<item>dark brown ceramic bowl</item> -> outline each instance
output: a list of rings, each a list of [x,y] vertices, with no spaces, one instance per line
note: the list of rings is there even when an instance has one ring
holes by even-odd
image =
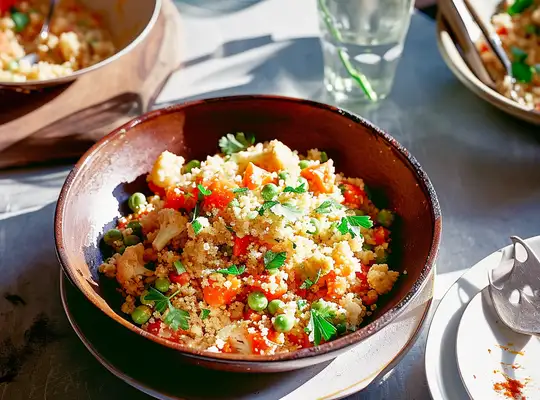
[[[357,116],[334,107],[309,101],[275,96],[240,96],[191,102],[148,113],[124,125],[102,139],[83,156],[69,175],[62,189],[57,206],[55,220],[55,238],[59,260],[69,278],[93,304],[114,320],[142,336],[179,351],[197,364],[219,369],[258,372],[292,370],[329,360],[374,335],[407,309],[432,272],[440,241],[441,217],[439,205],[430,181],[415,159],[388,134]],[[362,177],[377,198],[386,199],[386,204],[377,204],[397,211],[399,219],[393,230],[394,269],[408,271],[382,303],[374,317],[367,325],[353,333],[317,347],[269,356],[248,356],[236,354],[218,354],[188,348],[145,332],[131,322],[119,310],[120,301],[111,294],[110,286],[115,281],[99,278],[97,269],[102,260],[99,244],[103,234],[125,210],[125,203],[131,192],[145,190],[144,178],[161,152],[168,150],[190,159],[201,159],[218,152],[218,139],[226,133],[239,131],[254,133],[259,141],[278,139],[293,149],[304,152],[312,148],[324,149],[336,161],[336,168],[347,176]]]

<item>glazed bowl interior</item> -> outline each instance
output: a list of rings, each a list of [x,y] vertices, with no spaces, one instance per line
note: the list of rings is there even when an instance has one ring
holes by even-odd
[[[439,245],[441,222],[439,207],[430,182],[413,157],[388,135],[364,120],[333,107],[307,101],[271,96],[240,96],[194,102],[149,113],[125,125],[103,139],[85,154],[68,177],[60,195],[55,222],[56,245],[60,261],[69,278],[101,310],[128,328],[155,341],[191,354],[215,359],[258,360],[286,360],[334,351],[358,342],[381,329],[404,310],[429,276]],[[250,356],[211,353],[190,349],[147,333],[131,323],[119,310],[121,301],[110,294],[111,280],[99,277],[97,270],[102,260],[99,245],[103,232],[113,227],[117,218],[126,212],[126,201],[133,191],[146,191],[145,178],[158,155],[166,149],[189,159],[203,159],[218,152],[218,139],[226,133],[239,131],[254,133],[258,141],[278,139],[293,149],[303,153],[312,148],[324,149],[336,162],[336,169],[347,176],[363,178],[373,193],[375,204],[395,209],[399,217],[393,231],[393,269],[407,272],[389,295],[383,297],[381,306],[367,325],[353,333],[315,348],[268,356]]]
[[[6,82],[0,81],[0,87],[8,89],[24,89],[31,90],[58,85],[72,81],[84,74],[104,66],[129,52],[144,39],[153,26],[159,15],[162,0],[78,0],[82,5],[90,10],[97,12],[103,17],[105,29],[110,32],[116,51],[112,56],[94,65],[76,71],[71,75],[52,79],[21,82]]]

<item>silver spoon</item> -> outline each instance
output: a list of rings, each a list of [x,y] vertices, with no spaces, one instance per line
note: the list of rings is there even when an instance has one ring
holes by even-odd
[[[519,237],[511,236],[513,246],[504,250],[499,266],[488,272],[489,285],[489,292],[495,309],[502,322],[515,332],[528,335],[540,335],[540,261],[532,249]],[[518,243],[524,247],[527,258],[523,261],[518,260],[516,254],[516,247]]]
[[[520,104],[522,104],[522,100],[515,89],[517,85],[517,81],[513,75],[512,68],[512,63],[504,49],[499,36],[492,28],[492,27],[485,24],[483,19],[479,16],[474,6],[470,2],[470,0],[463,0],[469,12],[485,37],[494,53],[504,67],[506,74],[510,79],[510,98]],[[531,109],[531,111],[537,111],[532,109]]]
[[[45,42],[49,35],[50,24],[54,11],[59,0],[50,0],[50,6],[42,27],[38,36],[36,39],[36,42]],[[36,51],[26,55],[19,60],[21,61],[25,61],[32,65],[39,61],[39,55]]]

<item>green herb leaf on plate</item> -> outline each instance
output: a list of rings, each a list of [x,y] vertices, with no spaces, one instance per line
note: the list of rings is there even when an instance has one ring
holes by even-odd
[[[219,141],[219,146],[221,150],[224,154],[228,155],[242,151],[246,149],[255,143],[255,137],[250,134],[245,134],[240,132],[235,135],[231,134],[224,135]]]
[[[167,308],[170,304],[170,300],[180,292],[178,291],[167,297],[162,293],[153,287],[150,287],[147,294],[144,296],[144,300],[149,301],[155,301],[154,307],[157,312],[163,313]]]
[[[531,6],[534,2],[534,0],[515,0],[515,2],[507,9],[507,13],[512,16],[521,13]]]
[[[307,184],[303,183],[296,187],[297,188],[290,186],[286,186],[283,191],[283,192],[288,193],[294,193],[299,194],[304,193],[308,190],[306,190],[306,185]]]
[[[361,235],[360,231],[360,227],[368,229],[372,227],[373,223],[369,216],[347,216],[342,218],[340,222],[337,226],[339,232],[344,235],[350,233],[353,238]]]
[[[199,193],[203,195],[204,196],[208,196],[212,194],[212,191],[208,189],[205,188],[202,184],[198,184],[197,187],[199,189]]]
[[[246,187],[242,187],[240,188],[236,188],[232,189],[232,192],[236,194],[243,194],[248,192],[250,190]]]
[[[207,319],[210,314],[210,310],[208,309],[202,309],[201,312],[200,316],[201,320],[203,320]]]
[[[528,55],[525,51],[515,46],[512,46],[510,49],[513,57],[513,61],[516,62],[523,62],[527,59]]]
[[[179,274],[179,275],[186,272],[186,270],[184,266],[181,261],[178,260],[173,263],[173,264],[176,270],[177,274]]]
[[[303,212],[295,206],[289,203],[278,204],[279,203],[271,207],[271,211],[275,214],[283,217],[290,221],[295,221],[303,215]]]
[[[335,326],[321,315],[319,311],[311,308],[310,313],[310,319],[307,328],[310,334],[310,341],[313,341],[315,345],[319,345],[322,339],[328,341],[336,334],[337,330]]]
[[[333,211],[334,210],[338,210],[343,208],[343,206],[334,200],[326,200],[318,206],[314,211],[319,214],[327,214]]]
[[[233,275],[239,275],[245,272],[246,268],[244,265],[237,266],[234,264],[232,265],[226,269],[220,269],[216,271],[216,272],[224,274]]]
[[[301,283],[300,289],[308,289],[318,282],[320,278],[321,274],[321,270],[319,269],[315,278],[313,281],[311,279],[307,278],[306,278],[302,284]]]
[[[180,329],[185,330],[189,330],[189,321],[190,317],[189,313],[183,310],[175,308],[169,303],[169,310],[163,322],[171,327],[170,328],[176,331],[180,328]]]
[[[518,81],[522,83],[529,83],[532,81],[533,73],[533,69],[527,64],[523,62],[512,62],[512,76]]]
[[[202,229],[202,225],[198,219],[196,219],[192,222],[192,226],[195,234],[196,235],[200,233]]]
[[[285,252],[280,252],[276,253],[271,251],[267,251],[263,257],[265,268],[269,270],[272,269],[277,269],[281,267],[285,262],[286,261],[287,253]]]
[[[18,33],[24,30],[28,25],[30,21],[29,16],[25,13],[24,13],[16,11],[11,13],[11,18],[15,25],[15,31]]]
[[[259,215],[262,216],[266,210],[267,210],[273,207],[278,204],[280,203],[276,201],[265,201],[262,205],[258,211]]]

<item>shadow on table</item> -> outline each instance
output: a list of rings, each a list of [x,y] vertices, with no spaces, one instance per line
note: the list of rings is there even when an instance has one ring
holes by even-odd
[[[265,0],[173,0],[181,12],[182,14],[191,15],[202,17],[212,17],[217,15],[226,14],[237,12],[253,6]]]

